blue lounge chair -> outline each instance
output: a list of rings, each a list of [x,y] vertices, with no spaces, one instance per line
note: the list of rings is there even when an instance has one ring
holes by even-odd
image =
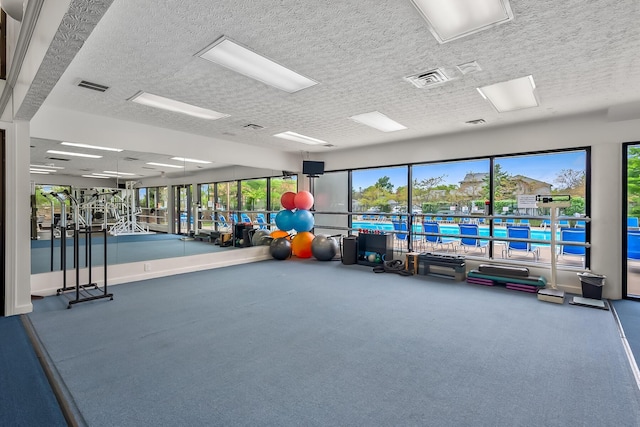
[[[637,217],[628,217],[627,220],[627,227],[636,229],[639,228],[639,218]]]
[[[461,224],[459,225],[461,237],[460,244],[465,252],[467,251],[467,248],[472,248],[476,249],[479,248],[481,252],[485,251],[488,245],[488,241],[485,240],[483,241],[478,238],[479,234],[479,228],[477,224]]]
[[[530,225],[529,220],[530,219],[520,219],[518,225],[523,226],[528,226]]]
[[[426,243],[430,245],[435,250],[436,247],[443,247],[446,245],[450,247],[452,252],[455,252],[455,243],[460,241],[458,239],[438,236],[434,235],[426,235],[425,237]],[[440,234],[440,225],[436,222],[424,222],[423,225],[423,229],[425,233],[435,233]]]
[[[243,223],[252,223],[252,221],[250,217],[245,213],[241,213],[241,219]]]
[[[585,228],[586,226],[586,221],[580,220],[578,221],[576,221],[574,227],[579,228]]]
[[[395,241],[398,246],[404,246],[404,242],[408,242],[408,236],[406,222],[392,221],[395,233]]]
[[[514,218],[507,218],[505,221],[506,225],[508,226],[512,226],[516,224]]]
[[[569,220],[559,220],[557,224],[559,228],[560,227],[570,227],[570,225]]]
[[[536,261],[539,259],[539,248],[534,246],[530,242],[508,241],[506,247],[506,254],[509,258],[514,251],[525,252],[525,255],[531,253]],[[530,227],[512,226],[507,228],[507,238],[530,239]]]
[[[218,225],[221,227],[229,227],[229,225],[224,215],[220,214],[218,214]]]
[[[549,228],[551,224],[550,220],[546,219],[544,219],[543,221],[542,219],[540,226],[544,229]]]
[[[640,231],[629,231],[627,234],[627,259],[632,260],[640,260]]]
[[[586,243],[586,232],[584,228],[563,228],[560,233],[560,240],[566,242],[573,242]],[[570,255],[571,256],[577,256],[581,257],[583,269],[585,260],[586,248],[585,246],[564,245],[560,245],[558,251],[558,256]]]
[[[259,212],[256,216],[256,221],[259,226],[259,229],[264,229],[264,230],[268,229],[264,214],[260,213]]]
[[[494,218],[493,223],[494,221],[494,226],[502,225],[502,219],[498,218]]]

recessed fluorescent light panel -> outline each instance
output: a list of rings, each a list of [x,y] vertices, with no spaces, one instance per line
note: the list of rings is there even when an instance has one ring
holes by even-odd
[[[185,166],[177,165],[167,164],[152,162],[148,162],[145,164],[156,166],[166,167],[175,168],[182,168]]]
[[[46,171],[42,171],[30,170],[30,174],[50,174],[50,172]]]
[[[133,173],[129,173],[114,171],[103,171],[104,173],[109,174],[113,174],[125,176],[134,176],[137,175]]]
[[[54,172],[55,174],[56,170],[52,169],[47,169],[31,167],[30,170],[32,172],[48,172],[46,173]]]
[[[91,176],[103,178],[101,177],[118,178],[121,176],[115,174],[103,173],[92,173]]]
[[[371,112],[353,116],[349,118],[354,121],[374,128],[384,132],[390,132],[402,130],[407,129],[406,127],[399,123],[391,119],[385,115],[377,111],[373,111],[375,112]]]
[[[202,58],[230,69],[251,78],[289,93],[293,93],[306,88],[316,85],[317,82],[299,74],[260,55],[234,42],[226,37],[222,37],[196,55]]]
[[[44,164],[46,165],[41,165],[31,164],[30,167],[34,168],[38,168],[55,169],[64,169],[64,167],[62,167],[50,165]]]
[[[61,145],[71,146],[75,147],[92,149],[99,150],[107,151],[122,152],[123,150],[124,149],[113,148],[107,147],[97,146],[86,144],[79,143],[65,142],[61,142]]]
[[[411,0],[427,23],[430,30],[439,43],[443,43],[469,35],[509,21],[513,19],[513,14],[508,0]]]
[[[209,164],[213,162],[195,159],[186,158],[178,157],[172,157],[171,160],[181,161],[186,162],[202,164]]]
[[[506,112],[539,106],[535,91],[535,83],[532,76],[529,76],[487,86],[476,88],[483,98],[488,99],[498,112]]]
[[[328,143],[325,141],[310,137],[290,131],[279,133],[272,136],[276,137],[289,140],[298,142],[310,145],[322,145]]]
[[[140,91],[129,100],[143,105],[189,115],[194,117],[211,120],[215,120],[227,117],[229,117],[229,115],[178,101],[160,96]]]
[[[107,176],[89,175],[82,175],[80,176],[89,178],[104,179],[108,179],[111,177]]]
[[[98,155],[88,154],[82,153],[72,152],[53,150],[47,150],[47,153],[54,154],[70,156],[76,157],[93,158],[98,159],[96,158],[101,158],[104,156]]]

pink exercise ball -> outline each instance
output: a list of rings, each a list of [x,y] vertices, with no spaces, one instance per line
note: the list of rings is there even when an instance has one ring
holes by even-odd
[[[303,210],[309,210],[313,206],[314,200],[313,196],[310,192],[306,191],[299,191],[295,196],[294,203],[296,208]]]

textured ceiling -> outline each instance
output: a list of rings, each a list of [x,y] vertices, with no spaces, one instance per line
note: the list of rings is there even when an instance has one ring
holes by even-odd
[[[424,137],[426,144],[429,136],[478,129],[464,122],[482,118],[488,127],[605,110],[615,105],[640,101],[640,3],[636,0],[609,1],[601,0],[512,0],[513,21],[449,43],[438,44],[410,1],[322,2],[306,0],[280,1],[195,0],[186,2],[170,0],[114,0],[56,85],[44,104],[182,131],[229,141],[291,152],[322,152]],[[222,35],[226,36],[320,83],[291,95],[193,56]],[[532,74],[537,85],[540,107],[499,114],[478,93],[475,88]],[[227,119],[208,121],[145,107],[126,100],[141,90],[229,114]],[[351,121],[347,117],[376,110],[407,126],[406,130],[386,134]],[[454,80],[429,89],[418,89],[402,77],[440,67]],[[273,138],[273,134],[289,130],[326,141],[334,147],[315,147]],[[74,85],[81,78],[111,87],[106,93],[94,92]],[[455,66],[475,60],[483,70],[463,76]],[[263,126],[262,131],[244,128],[249,122]]]

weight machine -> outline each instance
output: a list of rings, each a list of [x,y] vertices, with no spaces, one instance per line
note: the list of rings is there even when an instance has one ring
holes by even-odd
[[[125,190],[124,191],[124,197],[120,197],[120,202],[114,205],[114,213],[117,219],[116,223],[109,229],[109,234],[116,236],[120,235],[143,234],[150,234],[148,226],[143,226],[137,222],[137,218],[142,212],[140,208],[136,207],[134,181],[127,181]]]

